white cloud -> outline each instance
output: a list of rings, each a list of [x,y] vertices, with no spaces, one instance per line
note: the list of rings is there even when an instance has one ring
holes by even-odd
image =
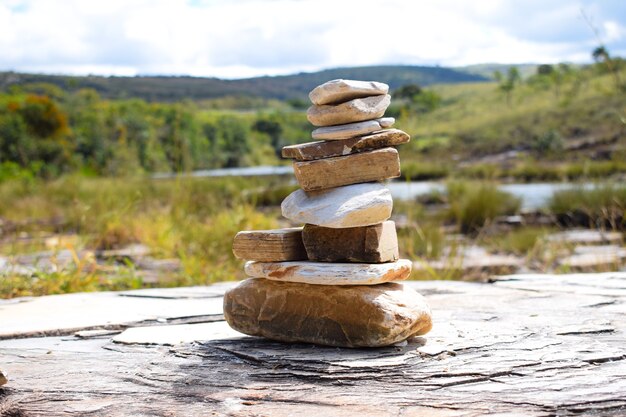
[[[589,59],[589,52],[597,43],[592,32],[581,18],[581,8],[592,17],[610,51],[617,52],[626,50],[626,2],[614,0],[595,1],[545,0],[484,0],[473,2],[461,0],[420,1],[406,0],[189,0],[0,0],[0,70],[130,75],[135,74],[183,74],[224,77],[228,78],[307,71],[330,67],[384,64],[462,65],[485,62],[519,63],[526,62],[552,62]]]

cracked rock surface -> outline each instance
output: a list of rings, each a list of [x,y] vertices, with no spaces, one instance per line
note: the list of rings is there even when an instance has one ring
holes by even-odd
[[[622,416],[626,409],[626,323],[626,273],[554,275],[514,275],[496,278],[490,284],[442,281],[404,282],[425,296],[433,311],[433,329],[428,335],[415,337],[402,346],[372,349],[331,348],[306,344],[288,344],[240,335],[226,327],[220,308],[223,292],[234,285],[229,283],[205,287],[139,290],[120,293],[87,294],[0,301],[0,364],[10,380],[0,388],[0,414],[34,416],[100,415],[113,416],[144,415],[292,416],[297,415],[349,416],[358,415],[395,416],[479,416],[487,414],[531,416]]]

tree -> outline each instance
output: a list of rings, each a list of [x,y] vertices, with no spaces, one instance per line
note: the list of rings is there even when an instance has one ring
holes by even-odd
[[[499,90],[505,94],[507,104],[510,108],[511,103],[511,99],[513,90],[521,81],[521,77],[519,71],[516,66],[509,67],[505,78],[500,71],[494,71],[494,77],[499,84],[498,86]]]
[[[422,88],[415,84],[409,84],[404,86],[403,86],[396,90],[393,94],[394,98],[405,99],[413,100],[414,97],[422,93]]]

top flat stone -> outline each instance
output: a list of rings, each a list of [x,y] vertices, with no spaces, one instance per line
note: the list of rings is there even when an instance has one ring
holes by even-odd
[[[314,126],[333,126],[364,121],[375,119],[382,117],[390,104],[391,96],[387,95],[382,95],[355,99],[335,105],[313,105],[307,111],[307,118]]]
[[[327,82],[313,89],[309,94],[310,101],[316,105],[335,104],[340,103],[357,98],[388,94],[389,86],[383,83],[372,81],[364,81],[335,79]]]

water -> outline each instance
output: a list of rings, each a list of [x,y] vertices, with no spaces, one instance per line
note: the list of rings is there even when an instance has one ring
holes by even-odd
[[[521,199],[521,209],[532,210],[544,207],[555,192],[581,186],[581,184],[561,183],[513,183],[511,184],[503,184],[498,187],[502,190],[508,192]],[[284,175],[293,175],[293,170],[291,166],[257,166],[242,168],[230,168],[195,171],[186,175],[192,177],[209,177],[213,178],[231,176],[261,176]],[[419,196],[427,194],[435,190],[441,192],[445,191],[445,183],[433,181],[390,181],[387,185],[394,199],[414,201]],[[152,178],[173,178],[177,174],[165,173],[163,174],[155,174]],[[592,183],[585,183],[582,187],[592,187]]]
[[[218,177],[237,176],[247,177],[254,176],[290,175],[293,175],[293,168],[290,166],[254,166],[256,167],[233,168],[228,168],[208,170],[199,170],[186,174],[164,173],[158,173],[153,175],[153,178],[158,179],[174,178],[179,175],[193,177],[210,177],[214,178]]]
[[[532,210],[544,207],[555,192],[581,186],[586,187],[593,187],[591,183],[582,184],[562,183],[513,183],[499,185],[499,189],[508,192],[521,199],[521,208],[527,210]],[[419,196],[424,195],[433,191],[445,192],[445,184],[441,182],[428,181],[420,182],[398,182],[390,182],[388,185],[393,197],[402,200],[414,200]]]

